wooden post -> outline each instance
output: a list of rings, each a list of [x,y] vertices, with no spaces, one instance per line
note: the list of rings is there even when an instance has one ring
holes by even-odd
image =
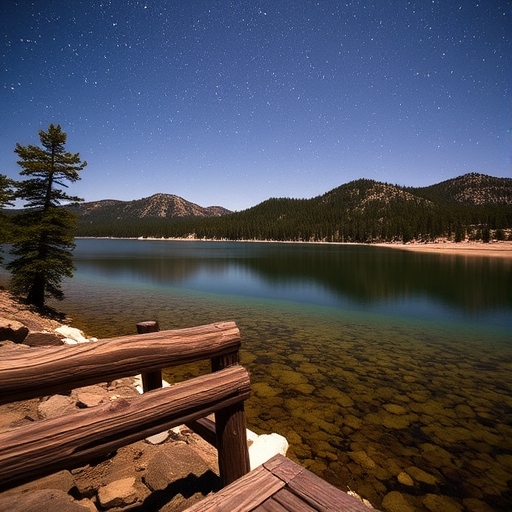
[[[225,487],[250,471],[250,463],[247,440],[245,411],[243,401],[220,410],[215,413],[215,426],[216,444],[218,451],[218,459],[221,485]],[[211,367],[213,372],[220,370],[239,363],[239,352],[236,351],[211,359]],[[144,392],[161,387],[162,377],[160,371],[142,373],[143,388]],[[137,330],[139,334],[160,331],[157,321],[148,321],[137,324]],[[192,422],[188,425],[194,430],[201,426]]]
[[[142,383],[143,391],[147,392],[154,389],[158,389],[162,387],[162,375],[161,370],[157,370],[149,372],[142,372]],[[141,322],[136,325],[138,334],[142,334],[154,332],[159,332],[159,325],[157,321],[147,321]]]
[[[245,475],[250,471],[250,463],[247,439],[246,420],[244,402],[240,402],[229,406],[216,412],[215,417],[218,457],[219,468],[222,487],[226,486]],[[239,363],[239,351],[211,359],[212,372],[215,372],[225,368]]]

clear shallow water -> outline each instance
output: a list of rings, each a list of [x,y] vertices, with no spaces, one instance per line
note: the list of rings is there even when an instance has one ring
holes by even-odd
[[[236,320],[243,337],[242,361],[251,372],[254,393],[247,404],[248,427],[260,433],[279,432],[290,441],[289,455],[341,489],[351,488],[383,510],[508,510],[512,508],[512,279],[510,261],[423,254],[375,247],[290,244],[178,242],[123,240],[78,240],[75,254],[76,276],[65,285],[66,300],[59,304],[89,336],[103,337],[134,332],[137,321],[157,319],[163,329],[189,326],[222,320]],[[205,365],[168,373],[169,380],[176,380],[208,370]]]

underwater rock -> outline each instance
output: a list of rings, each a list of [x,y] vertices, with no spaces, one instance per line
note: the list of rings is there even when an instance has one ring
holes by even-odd
[[[446,496],[440,495],[428,494],[422,501],[425,507],[429,510],[433,512],[443,511],[444,512],[460,512],[464,509],[461,505],[452,499]]]
[[[386,411],[392,414],[399,415],[403,415],[407,413],[407,409],[405,409],[405,407],[395,404],[390,403],[388,404],[384,404],[383,407]]]
[[[424,483],[430,485],[434,485],[437,483],[437,479],[432,475],[417,467],[413,466],[408,466],[405,470],[413,479],[419,482]]]
[[[386,495],[382,502],[382,507],[384,511],[389,512],[413,512],[416,510],[414,506],[409,503],[400,492],[396,491],[392,491]]]
[[[402,472],[398,474],[397,478],[399,483],[406,486],[413,487],[414,483],[413,479],[406,472]]]
[[[365,451],[361,450],[356,452],[349,452],[348,454],[351,459],[355,462],[361,466],[366,469],[372,469],[376,467],[375,461],[371,458],[369,456]]]

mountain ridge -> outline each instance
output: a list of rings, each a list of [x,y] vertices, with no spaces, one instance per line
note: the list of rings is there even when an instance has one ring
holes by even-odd
[[[147,198],[131,201],[106,200],[72,206],[79,218],[77,236],[144,236],[238,240],[247,239],[372,242],[379,241],[430,240],[441,237],[481,239],[512,237],[512,178],[499,178],[476,173],[471,173],[427,187],[405,187],[363,178],[349,182],[311,199],[271,198],[241,212],[233,212],[222,207],[202,207],[171,194],[155,194]]]
[[[512,205],[512,178],[500,178],[478,173],[470,173],[425,187],[411,187],[396,185],[365,178],[350,181],[318,196],[308,199],[280,198],[270,198],[241,212],[249,211],[273,200],[312,201],[320,198],[325,202],[330,202],[332,198],[342,193],[343,189],[352,189],[352,195],[364,203],[375,201],[383,201],[387,203],[398,197],[406,201],[425,202],[432,203],[440,199],[454,203],[465,203],[478,205],[500,203]],[[98,211],[113,208],[116,212],[123,213],[126,219],[131,218],[215,217],[233,213],[233,211],[221,206],[202,207],[174,194],[156,193],[145,198],[130,200],[105,199],[72,205],[79,215],[89,216]],[[366,197],[360,197],[361,188],[365,189]],[[368,193],[368,185],[372,186]],[[461,185],[465,181],[468,185]]]

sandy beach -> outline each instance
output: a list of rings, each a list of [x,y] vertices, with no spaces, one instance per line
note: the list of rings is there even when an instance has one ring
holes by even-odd
[[[457,242],[414,243],[402,244],[395,244],[383,243],[374,245],[385,247],[411,251],[468,256],[485,257],[495,257],[512,259],[512,241],[483,243],[479,242]]]

